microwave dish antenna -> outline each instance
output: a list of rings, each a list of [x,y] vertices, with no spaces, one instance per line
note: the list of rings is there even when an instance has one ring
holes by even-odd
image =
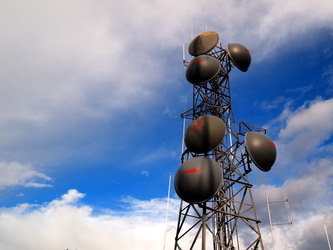
[[[226,125],[224,121],[215,116],[211,115],[204,115],[192,121],[188,126],[185,133],[185,143],[187,147],[191,152],[198,153],[205,153],[210,151],[220,144],[224,137],[226,133]]]
[[[227,51],[229,56],[231,60],[238,69],[244,72],[246,72],[248,69],[251,63],[251,58],[250,51],[243,45],[239,43],[229,43],[227,46]]]
[[[220,187],[222,182],[222,172],[220,167],[218,163],[211,158],[203,157],[196,157],[190,159],[181,165],[178,170],[175,176],[174,183],[175,190],[179,197],[183,200],[189,203],[201,203],[206,201],[212,198],[216,194]]]
[[[246,149],[252,160],[255,165],[261,170],[265,172],[270,171],[272,167],[275,162],[277,156],[277,152],[275,144],[268,136],[262,133],[258,132],[251,131],[246,133],[245,138]]]
[[[195,84],[202,84],[211,80],[215,77],[217,76],[221,69],[221,66],[219,60],[211,56],[207,55],[200,55],[198,56],[193,58],[189,63],[186,70],[186,78],[190,83]]]
[[[190,54],[193,56],[196,56],[208,53],[210,51],[216,46],[219,40],[219,37],[217,33],[212,31],[207,31],[203,33],[194,38],[191,42],[188,49]]]

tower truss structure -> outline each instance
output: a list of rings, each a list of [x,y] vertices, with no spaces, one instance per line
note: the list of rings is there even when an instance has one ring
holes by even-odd
[[[192,157],[203,156],[211,158],[218,162],[223,174],[222,184],[215,196],[208,201],[196,204],[181,201],[179,212],[174,250],[197,249],[231,250],[236,249],[264,249],[259,225],[260,221],[257,216],[251,190],[252,186],[247,176],[251,171],[251,159],[244,148],[244,134],[249,131],[266,132],[264,129],[246,122],[236,123],[231,103],[231,96],[229,74],[233,66],[227,51],[219,44],[207,54],[218,59],[221,64],[222,68],[218,75],[208,82],[201,84],[193,84],[193,106],[181,115],[182,118],[192,121],[203,115],[213,115],[218,117],[225,122],[227,131],[226,135],[221,143],[214,149],[207,153],[198,154],[191,152],[186,149],[182,154],[181,160],[182,164]]]

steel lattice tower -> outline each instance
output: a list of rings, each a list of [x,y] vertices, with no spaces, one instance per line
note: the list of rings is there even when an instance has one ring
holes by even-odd
[[[229,58],[227,50],[223,49],[221,43],[207,54],[218,59],[221,64],[222,68],[216,77],[210,81],[202,84],[193,84],[193,107],[181,114],[182,118],[187,119],[191,121],[203,115],[213,115],[218,117],[224,121],[226,125],[226,135],[221,143],[214,149],[208,153],[196,154],[187,150],[182,153],[181,162],[183,163],[192,157],[203,156],[211,158],[217,161],[222,170],[223,175],[222,184],[215,196],[208,201],[197,204],[181,201],[174,247],[175,250],[188,249],[189,244],[191,249],[212,249],[216,250],[247,249],[264,249],[259,224],[251,191],[252,186],[248,178],[248,174],[251,170],[250,165],[252,161],[244,147],[244,136],[247,131],[255,131],[266,132],[265,130],[248,123],[242,122],[238,125],[235,120],[232,108],[231,101],[229,74],[233,66],[233,62]]]

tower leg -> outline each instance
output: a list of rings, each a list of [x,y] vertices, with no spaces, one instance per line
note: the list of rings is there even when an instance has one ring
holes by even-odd
[[[205,203],[203,208],[202,223],[202,250],[206,250],[206,203]]]

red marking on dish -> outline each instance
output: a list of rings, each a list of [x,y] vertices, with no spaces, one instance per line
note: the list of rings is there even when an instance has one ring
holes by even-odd
[[[194,61],[193,64],[201,62],[204,62],[206,60],[196,60],[198,61]]]
[[[197,131],[201,124],[203,123],[204,119],[201,120],[196,123],[196,127],[195,125],[194,131]]]
[[[243,49],[247,52],[251,52],[247,49]]]
[[[267,143],[270,145],[275,147],[275,144],[273,143]]]
[[[191,173],[200,172],[200,170],[197,170],[195,167],[194,169],[188,170],[182,173],[184,174]]]

